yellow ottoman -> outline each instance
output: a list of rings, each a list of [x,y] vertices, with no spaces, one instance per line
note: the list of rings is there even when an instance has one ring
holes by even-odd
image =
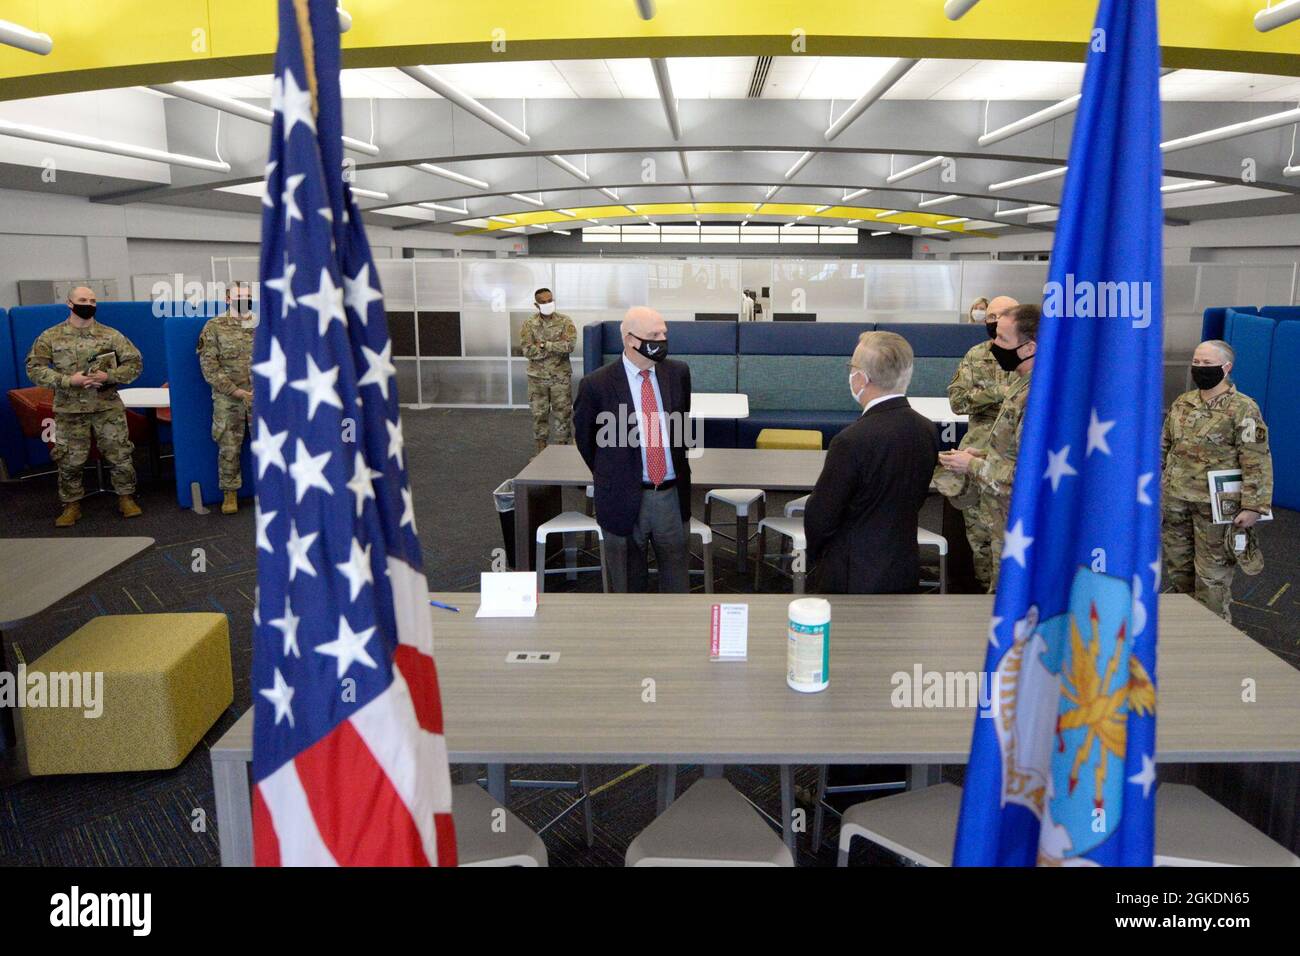
[[[101,616],[92,620],[26,668],[29,689],[36,673],[44,674],[49,693],[46,706],[22,708],[22,716],[28,765],[31,775],[112,772],[169,769],[178,766],[234,699],[227,617],[216,612]],[[81,689],[89,689],[92,701],[72,693],[74,674]],[[53,700],[53,687],[61,686],[60,701]],[[65,706],[71,700],[81,706]]]
[[[768,428],[760,430],[755,444],[758,449],[815,450],[822,450],[822,432],[815,430],[808,430]]]

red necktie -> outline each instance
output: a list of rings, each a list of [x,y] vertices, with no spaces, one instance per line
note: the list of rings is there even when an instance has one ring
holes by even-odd
[[[651,370],[643,370],[640,374],[642,378],[641,393],[641,406],[643,422],[644,443],[646,451],[647,470],[651,483],[657,486],[663,482],[666,475],[667,469],[660,424],[659,411],[650,377]]]

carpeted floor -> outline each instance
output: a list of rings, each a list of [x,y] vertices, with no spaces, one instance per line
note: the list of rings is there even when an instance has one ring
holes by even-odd
[[[111,494],[88,498],[76,536],[148,535],[157,545],[37,618],[5,633],[7,640],[30,662],[97,614],[214,610],[230,615],[236,703],[181,766],[170,772],[38,778],[0,789],[0,864],[85,865],[215,865],[218,861],[215,814],[208,748],[250,704],[251,614],[256,571],[252,505],[233,516],[179,511],[171,485],[143,482],[139,497],[146,514],[127,523],[117,516]],[[406,447],[430,586],[436,590],[473,590],[502,539],[491,491],[526,465],[533,445],[527,411],[465,410],[404,411]],[[593,767],[595,846],[585,846],[581,813],[569,814],[544,833],[552,865],[620,865],[628,842],[654,817],[654,768]],[[1300,590],[1293,585],[1300,571],[1300,515],[1280,511],[1276,521],[1260,527],[1268,567],[1258,578],[1238,578],[1236,624],[1279,656],[1300,667]],[[5,537],[49,537],[57,509],[52,475],[0,485]],[[732,767],[727,777],[763,811],[779,817],[779,797],[775,767]],[[529,824],[540,828],[573,800],[566,791],[515,789],[511,807]],[[717,591],[752,592],[752,581],[734,575],[734,557],[721,541],[715,553]],[[801,840],[800,864],[834,864],[837,829],[831,817],[822,849],[814,855]],[[574,776],[571,766],[512,770],[512,777],[559,779]],[[598,590],[598,575],[583,575],[572,585],[559,576],[548,579],[548,588]],[[796,776],[804,806],[815,781],[815,769],[802,767]],[[889,864],[895,862],[887,853],[860,848],[854,861]],[[922,524],[939,531],[938,508],[923,511]],[[678,791],[698,776],[699,768],[681,768]],[[196,550],[202,548],[207,570],[194,572]],[[466,781],[482,768],[463,767],[454,772]],[[788,496],[773,496],[768,511],[776,511]],[[771,587],[790,586],[769,577]],[[13,649],[5,666],[14,667]]]

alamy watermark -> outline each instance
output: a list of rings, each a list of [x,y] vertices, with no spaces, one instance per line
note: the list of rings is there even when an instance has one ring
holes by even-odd
[[[1066,275],[1064,283],[1053,281],[1046,282],[1043,290],[1042,313],[1046,318],[1129,319],[1133,328],[1146,328],[1151,325],[1155,301],[1153,285],[1150,281],[1125,280],[1096,282],[1089,280],[1079,280],[1071,273]]]
[[[597,430],[596,445],[602,448],[640,448],[643,443],[642,438],[646,431],[642,414],[626,404],[620,404],[617,411],[602,411],[596,417]],[[660,445],[666,450],[681,447],[686,448],[688,457],[694,458],[702,454],[704,446],[703,421],[681,412],[660,413]]]
[[[896,708],[919,708],[928,709],[951,708],[966,709],[978,705],[980,718],[996,717],[999,711],[1000,675],[995,673],[968,671],[947,671],[925,670],[918,661],[911,671],[896,671],[891,676],[891,705]]]
[[[0,670],[0,708],[58,708],[81,709],[86,718],[95,719],[103,714],[103,672],[54,672],[28,671],[25,664],[19,663],[16,673]]]

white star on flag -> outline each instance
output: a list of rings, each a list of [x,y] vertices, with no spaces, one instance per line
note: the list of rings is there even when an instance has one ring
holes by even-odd
[[[370,668],[376,668],[377,664],[365,649],[366,644],[376,631],[375,627],[367,628],[359,632],[353,632],[345,617],[340,616],[338,638],[334,641],[318,645],[315,649],[318,653],[336,657],[337,661],[337,677],[341,680],[352,663],[359,662]]]
[[[1142,758],[1142,771],[1128,778],[1128,782],[1142,785],[1144,798],[1149,798],[1151,786],[1156,782],[1156,769],[1155,762],[1150,755],[1143,753]]]
[[[286,547],[290,561],[289,574],[289,581],[294,580],[297,571],[301,570],[305,574],[312,577],[316,577],[316,571],[307,555],[309,550],[319,535],[315,532],[300,537],[296,530],[296,523],[291,521],[291,528],[290,535],[286,543]]]
[[[388,457],[397,459],[399,469],[404,467],[403,458],[404,439],[402,433],[402,428],[400,420],[395,422],[387,419],[385,423],[388,433]]]
[[[1156,558],[1148,567],[1152,571],[1154,579],[1153,592],[1158,593],[1160,589],[1162,576],[1162,557],[1158,554]]]
[[[291,652],[294,657],[301,657],[297,639],[297,630],[300,618],[293,614],[289,597],[286,594],[284,616],[271,620],[267,624],[282,632],[284,643],[283,655],[288,656]]]
[[[267,689],[262,689],[258,692],[274,705],[274,723],[278,725],[282,718],[287,718],[290,728],[294,726],[291,704],[294,693],[293,688],[287,685],[279,669],[277,667],[274,672],[274,687]]]
[[[278,513],[277,511],[262,512],[259,505],[255,504],[256,538],[256,545],[257,549],[265,550],[270,553],[275,553],[267,534],[267,530]]]
[[[317,312],[318,316],[319,334],[323,337],[329,329],[331,321],[337,321],[346,327],[346,317],[343,304],[343,291],[335,286],[328,268],[322,268],[318,292],[298,296],[298,303]]]
[[[412,492],[409,488],[403,487],[400,492],[403,503],[403,511],[399,523],[399,527],[410,524],[413,533],[418,533],[416,529],[414,513]]]
[[[363,549],[358,539],[353,537],[349,559],[335,566],[348,581],[350,590],[349,600],[355,601],[360,592],[367,583],[373,584],[373,574],[370,562],[371,545],[367,544]]]
[[[310,455],[303,440],[300,438],[296,440],[295,458],[288,470],[295,483],[296,502],[300,503],[308,490],[314,487],[332,495],[334,490],[322,473],[332,454],[329,450],[315,456]]]
[[[994,615],[991,619],[990,625],[988,631],[988,640],[991,645],[995,647],[1001,646],[996,634],[997,629],[1003,621],[1003,617]]]
[[[1154,473],[1149,472],[1139,475],[1137,491],[1137,499],[1140,504],[1145,505],[1152,505],[1153,501],[1150,497],[1146,490],[1147,486],[1153,479]]]
[[[386,341],[382,350],[377,353],[365,345],[361,346],[363,355],[368,365],[367,371],[358,381],[358,387],[373,384],[379,388],[383,398],[387,402],[388,396],[389,381],[396,373],[396,369],[391,360],[392,339]]]
[[[279,92],[280,97],[272,106],[284,114],[284,139],[289,138],[296,124],[302,123],[311,131],[315,132],[315,123],[312,111],[312,95],[310,89],[299,88],[291,70],[285,70],[283,85],[277,83],[277,89],[273,92]]]
[[[1048,451],[1049,463],[1043,477],[1051,480],[1053,492],[1057,491],[1062,477],[1079,474],[1067,461],[1071,446],[1067,445],[1056,452]]]
[[[344,281],[347,305],[357,313],[364,325],[368,320],[368,305],[375,301],[383,301],[382,293],[372,287],[369,282],[370,265],[366,262],[355,277],[349,278],[344,274]]]
[[[273,202],[270,195],[268,187],[272,174],[278,163],[277,161],[270,161],[265,166],[263,187],[264,186],[261,204],[269,208],[273,207]]]
[[[259,417],[257,438],[251,443],[250,449],[258,460],[258,479],[262,478],[269,467],[274,466],[284,471],[287,466],[281,449],[288,437],[288,430],[273,434],[267,425],[265,419]]]
[[[296,307],[297,303],[292,290],[292,281],[298,265],[287,260],[280,276],[266,281],[265,286],[281,294],[282,300],[282,306],[281,313],[282,317],[287,317],[289,310]],[[277,341],[273,339],[273,349],[279,348]]]
[[[294,194],[297,189],[305,179],[305,174],[293,174],[287,178],[284,190],[282,194],[282,201],[286,211],[286,227],[290,226],[293,219],[303,220],[303,216],[297,204]]]
[[[1094,450],[1098,450],[1107,455],[1112,454],[1106,437],[1108,433],[1116,424],[1115,420],[1101,421],[1098,416],[1097,411],[1094,407],[1091,411],[1090,423],[1088,427],[1087,444],[1085,457],[1089,457]]]
[[[340,372],[337,366],[323,372],[318,368],[312,355],[308,354],[306,378],[292,381],[289,386],[308,395],[308,421],[312,420],[319,406],[323,404],[343,410],[343,405],[335,386]]]
[[[355,454],[354,474],[347,484],[347,488],[356,496],[356,514],[358,518],[363,514],[365,499],[375,500],[376,496],[373,486],[374,479],[381,477],[382,473],[369,468],[361,451],[357,450]]]
[[[287,380],[287,363],[286,356],[277,339],[271,338],[269,357],[265,361],[252,365],[252,370],[257,374],[267,379],[269,383],[271,392],[271,399],[274,401]]]
[[[1023,527],[1023,521],[1017,520],[1016,524],[1005,532],[1002,559],[1012,559],[1022,567],[1026,567],[1026,551],[1034,539],[1024,534]]]

